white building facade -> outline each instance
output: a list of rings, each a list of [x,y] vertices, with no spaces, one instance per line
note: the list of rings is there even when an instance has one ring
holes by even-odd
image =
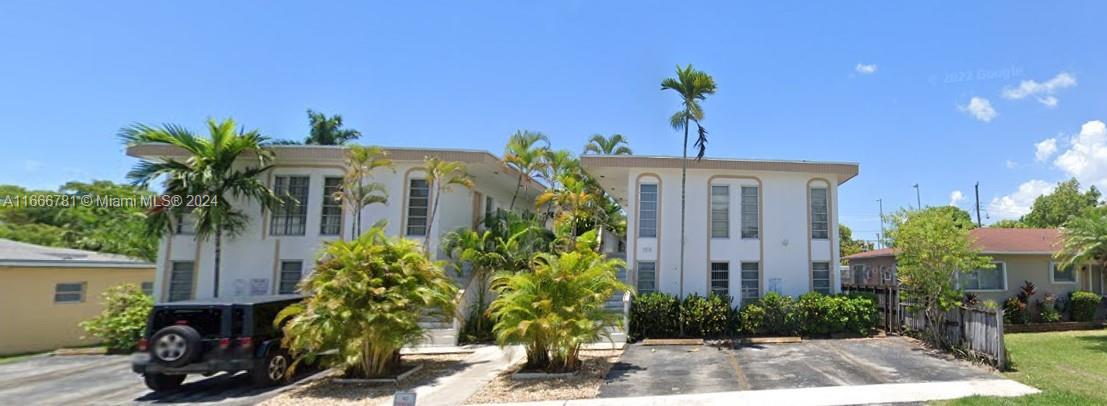
[[[272,146],[275,156],[272,169],[265,174],[265,182],[279,195],[287,194],[302,203],[263,211],[256,202],[241,202],[236,205],[251,218],[247,226],[239,235],[224,237],[223,241],[218,292],[218,297],[239,297],[294,293],[298,282],[312,271],[317,252],[328,241],[353,238],[354,217],[348,208],[331,197],[338,190],[345,172],[345,148],[336,146]],[[443,235],[456,229],[475,227],[485,217],[498,209],[507,209],[516,190],[518,173],[504,166],[499,158],[485,151],[394,148],[385,148],[395,167],[375,170],[370,181],[385,185],[389,196],[387,204],[373,204],[362,209],[361,230],[366,230],[382,219],[387,221],[387,235],[406,237],[422,242],[427,232],[427,218],[435,199],[440,201],[429,232],[431,249],[437,259],[446,259],[446,254],[440,250]],[[159,247],[154,294],[158,302],[210,298],[216,294],[212,240],[198,241],[185,220],[177,228],[176,232],[163,238]],[[426,181],[422,169],[424,157],[435,156],[443,160],[464,162],[475,183],[472,189],[457,185],[437,197]],[[145,159],[184,159],[181,151],[166,145],[148,144],[128,148],[128,155]],[[515,209],[532,208],[534,199],[542,187],[529,181],[519,193]]]
[[[839,186],[858,174],[858,165],[854,163],[709,159],[687,161],[685,245],[683,278],[680,267],[681,207],[681,159],[672,157],[616,156],[587,156],[582,156],[582,164],[623,206],[627,214],[626,260],[630,271],[628,281],[641,293],[656,291],[677,295],[718,293],[732,296],[736,304],[757,299],[769,291],[795,296],[811,291],[836,294],[840,289],[837,207]]]

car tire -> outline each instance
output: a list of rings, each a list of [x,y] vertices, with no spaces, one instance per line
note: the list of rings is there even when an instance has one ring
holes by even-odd
[[[154,391],[166,391],[179,388],[185,379],[187,375],[170,375],[154,373],[144,374],[144,380],[147,387]]]
[[[181,325],[174,325],[163,328],[153,335],[149,345],[152,360],[170,367],[179,367],[191,363],[202,350],[202,343],[200,334],[192,327]]]
[[[254,384],[258,386],[271,386],[280,384],[286,382],[288,379],[289,366],[291,365],[291,358],[286,350],[275,348],[269,350],[261,363],[255,366],[251,373],[251,377]]]

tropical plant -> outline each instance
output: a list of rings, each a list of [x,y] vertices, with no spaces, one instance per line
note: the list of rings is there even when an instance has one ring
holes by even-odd
[[[683,68],[678,65],[676,70],[677,76],[673,78],[666,78],[661,83],[661,90],[674,90],[681,98],[682,108],[671,116],[670,121],[671,126],[678,131],[683,130],[684,134],[683,141],[681,177],[681,224],[680,239],[681,237],[679,264],[680,297],[684,296],[684,269],[685,245],[686,201],[687,155],[689,125],[694,122],[697,126],[698,137],[693,146],[698,149],[697,160],[704,156],[707,140],[707,130],[700,124],[705,115],[699,101],[716,92],[716,85],[714,79],[706,73],[695,69],[689,64]]]
[[[308,109],[307,113],[310,125],[310,134],[303,143],[311,145],[341,145],[360,137],[361,133],[354,129],[343,128],[343,119],[341,115],[336,114],[328,117],[324,114]]]
[[[523,130],[519,130],[509,138],[504,151],[504,163],[518,172],[518,182],[508,209],[512,211],[520,190],[530,190],[525,180],[533,178],[541,171],[545,164],[546,152],[549,148],[549,140],[547,136],[539,132],[534,132]]]
[[[80,323],[81,327],[88,333],[100,339],[109,351],[123,353],[133,349],[143,334],[154,302],[152,297],[143,293],[139,287],[133,284],[124,284],[110,288],[102,294],[103,311],[94,318]]]
[[[1061,245],[1054,258],[1059,262],[1058,266],[1062,269],[1077,266],[1081,264],[1090,264],[1102,266],[1107,265],[1107,205],[1093,209],[1085,210],[1081,215],[1072,217],[1067,221],[1061,229]]]
[[[394,373],[399,366],[399,351],[403,346],[415,343],[425,336],[425,332],[418,322],[425,315],[455,315],[457,289],[438,264],[428,259],[416,241],[386,235],[382,221],[370,228],[358,238],[350,241],[340,240],[328,242],[321,251],[314,272],[300,284],[307,297],[303,303],[292,305],[279,313],[274,323],[285,328],[284,342],[297,360],[293,363],[321,361],[324,365],[343,369],[348,376],[375,377]],[[323,352],[338,351],[335,356],[320,357]]]
[[[182,160],[169,158],[140,161],[126,176],[135,184],[144,188],[156,180],[164,179],[162,195],[186,198],[210,203],[191,207],[177,206],[160,206],[148,214],[148,230],[158,235],[172,231],[173,224],[187,214],[195,223],[195,237],[200,240],[214,239],[214,267],[213,296],[218,298],[223,236],[236,236],[246,228],[249,218],[235,204],[256,201],[264,210],[272,207],[280,201],[259,176],[268,170],[274,154],[264,147],[267,138],[255,130],[239,129],[231,118],[218,122],[208,119],[208,137],[199,137],[183,127],[171,124],[155,127],[139,124],[120,130],[119,137],[129,146],[151,143],[167,144],[182,150],[187,156]]]
[[[503,264],[497,269],[508,272],[520,272],[530,269],[530,260],[534,254],[541,252],[549,252],[555,236],[550,230],[546,229],[538,215],[531,213],[519,213],[501,210],[484,220],[485,229],[491,232],[496,252],[503,258]]]
[[[609,137],[606,137],[600,134],[593,134],[585,146],[583,153],[586,154],[590,153],[604,155],[632,155],[632,150],[629,148],[627,138],[620,134],[614,134]]]
[[[376,146],[365,146],[353,145],[347,148],[346,169],[342,187],[333,197],[346,206],[353,215],[353,237],[357,238],[361,233],[363,209],[372,204],[387,204],[388,197],[387,188],[384,184],[371,181],[373,171],[379,168],[393,169],[393,163],[384,149]]]
[[[521,344],[526,348],[527,358],[525,369],[558,372],[578,370],[580,364],[579,353],[581,346],[603,337],[610,337],[606,328],[622,324],[619,315],[604,309],[604,302],[617,291],[631,289],[617,278],[616,270],[625,265],[621,260],[605,258],[591,249],[591,242],[596,237],[594,231],[581,236],[580,249],[559,254],[541,253],[534,256],[532,272],[501,273],[493,284],[500,296],[492,302],[490,309],[496,322],[493,329],[500,345]]]
[[[497,236],[490,230],[479,231],[468,229],[460,229],[447,234],[443,239],[445,250],[454,261],[454,265],[458,274],[463,274],[465,268],[470,267],[477,291],[477,297],[465,318],[465,325],[462,332],[464,338],[469,341],[484,341],[493,339],[491,329],[492,323],[487,311],[490,276],[498,270],[506,268],[507,261],[506,254],[499,249],[502,238]]]
[[[552,203],[555,214],[554,221],[557,228],[563,228],[567,236],[574,239],[578,234],[578,230],[582,230],[589,225],[597,223],[595,215],[602,212],[597,204],[602,195],[597,195],[589,187],[584,179],[573,176],[563,176],[561,187],[556,189],[548,189],[535,199],[535,206],[539,207]]]
[[[474,185],[473,179],[466,171],[464,163],[455,161],[443,161],[437,157],[425,157],[423,168],[425,179],[429,187],[434,190],[431,200],[432,207],[428,217],[423,245],[425,252],[429,253],[433,226],[442,193],[450,191],[452,186],[459,185],[471,189]]]
[[[653,292],[647,294],[635,295],[632,300],[630,309],[628,330],[630,338],[634,340],[640,340],[646,338],[667,338],[679,336],[681,317],[681,302],[674,296],[659,292]]]

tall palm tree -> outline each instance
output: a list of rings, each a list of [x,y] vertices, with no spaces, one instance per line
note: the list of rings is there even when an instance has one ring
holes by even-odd
[[[345,173],[341,190],[335,193],[334,198],[347,206],[353,214],[353,238],[357,239],[361,235],[362,209],[372,204],[387,204],[388,196],[386,185],[375,182],[368,182],[374,170],[380,168],[393,168],[393,163],[383,148],[376,146],[363,146],[355,145],[348,148]]]
[[[239,129],[231,118],[220,122],[208,119],[208,137],[198,136],[178,125],[168,124],[159,127],[137,124],[120,130],[119,137],[129,146],[150,143],[170,144],[183,150],[189,155],[182,160],[172,159],[142,160],[126,175],[135,185],[146,187],[157,179],[164,178],[164,195],[185,197],[205,196],[218,204],[192,206],[189,214],[183,206],[164,207],[151,213],[148,223],[158,235],[172,231],[172,223],[186,214],[190,215],[195,222],[195,234],[198,241],[214,238],[214,297],[218,297],[222,246],[222,237],[236,235],[244,230],[250,218],[234,205],[257,200],[263,209],[272,207],[280,201],[259,177],[269,169],[274,154],[264,147],[267,138],[255,130]],[[236,163],[253,163],[243,167],[235,167]]]
[[[1102,266],[1107,265],[1107,205],[1094,209],[1090,209],[1079,215],[1071,217],[1061,228],[1062,237],[1061,246],[1055,256],[1062,268],[1068,268],[1079,264],[1090,263]]]
[[[549,148],[549,140],[547,136],[539,132],[534,132],[523,130],[519,130],[511,136],[505,148],[504,161],[508,166],[516,169],[519,173],[517,186],[508,209],[512,210],[520,190],[525,187],[524,178],[531,178],[540,172],[543,166],[546,152]]]
[[[682,109],[676,112],[671,116],[670,123],[673,129],[684,131],[682,157],[681,201],[680,279],[680,297],[683,298],[684,282],[685,232],[687,156],[689,125],[693,122],[697,125],[698,137],[693,147],[698,149],[697,159],[702,158],[705,152],[707,131],[700,125],[704,115],[700,102],[716,91],[716,85],[713,78],[706,73],[695,69],[689,64],[683,68],[678,65],[676,70],[677,78],[665,78],[661,83],[661,90],[672,90],[678,93],[682,102]]]
[[[632,155],[632,151],[629,147],[627,138],[620,134],[614,134],[609,137],[605,137],[600,134],[595,134],[591,136],[582,153],[586,154],[590,153],[604,155]]]
[[[328,117],[324,114],[308,109],[307,112],[310,124],[310,134],[303,143],[311,145],[342,145],[361,136],[360,132],[354,129],[342,128],[343,124],[343,119],[341,115],[336,114]]]
[[[455,161],[443,161],[436,157],[426,157],[424,161],[424,175],[429,188],[433,189],[431,212],[427,219],[426,232],[424,238],[424,252],[429,255],[431,232],[442,193],[450,191],[452,185],[460,185],[471,189],[474,185],[473,179],[466,171],[464,163]]]

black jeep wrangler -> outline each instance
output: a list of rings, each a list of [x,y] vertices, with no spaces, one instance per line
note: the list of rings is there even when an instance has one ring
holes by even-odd
[[[187,375],[195,373],[209,375],[221,372],[235,373],[248,370],[254,383],[260,385],[272,385],[285,381],[290,360],[288,353],[281,345],[282,331],[273,324],[276,315],[287,306],[301,301],[302,297],[295,294],[247,298],[198,300],[157,304],[151,313],[145,333],[132,360],[132,371],[143,375],[147,386],[154,391],[170,390],[179,387]]]

